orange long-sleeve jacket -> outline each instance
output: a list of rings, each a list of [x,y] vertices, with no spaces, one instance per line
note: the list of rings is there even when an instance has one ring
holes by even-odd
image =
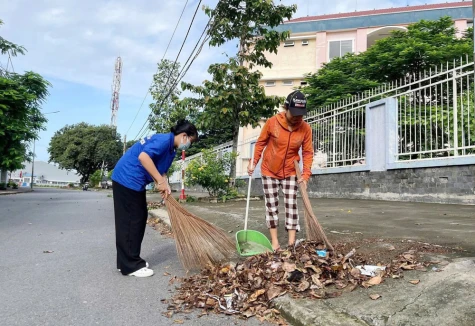
[[[313,159],[312,131],[309,124],[303,121],[297,126],[293,127],[292,131],[290,131],[284,111],[267,120],[255,145],[254,156],[254,167],[258,163],[265,148],[261,169],[262,175],[279,179],[284,179],[290,176],[296,176],[294,160],[300,161],[299,151],[302,146],[303,167],[302,178],[307,181],[311,175],[311,168]]]

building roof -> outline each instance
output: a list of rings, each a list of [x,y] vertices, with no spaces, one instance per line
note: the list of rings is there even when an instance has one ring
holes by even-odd
[[[347,13],[316,16],[293,19],[272,29],[279,31],[289,31],[293,34],[303,33],[328,32],[366,28],[374,28],[388,26],[405,26],[423,20],[437,20],[443,17],[448,16],[454,20],[471,20],[473,17],[471,0],[462,2],[457,2],[395,8]]]
[[[419,11],[439,9],[457,8],[464,7],[472,7],[472,1],[462,1],[460,2],[454,2],[434,4],[401,7],[382,9],[369,10],[363,11],[359,11],[344,13],[333,14],[313,16],[303,17],[294,19],[284,22],[284,24],[287,24],[303,22],[325,20],[343,18],[357,17],[373,15],[390,14],[398,13]]]

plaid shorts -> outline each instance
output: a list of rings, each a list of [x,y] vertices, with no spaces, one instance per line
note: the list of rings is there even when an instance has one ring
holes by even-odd
[[[297,202],[297,195],[298,185],[296,176],[292,176],[282,180],[264,176],[262,176],[263,189],[265,194],[266,214],[266,224],[268,228],[277,228],[279,220],[278,217],[279,189],[282,189],[284,196],[285,211],[286,215],[285,222],[285,230],[300,230]]]

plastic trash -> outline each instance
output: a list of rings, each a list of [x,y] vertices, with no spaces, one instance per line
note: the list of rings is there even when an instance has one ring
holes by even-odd
[[[327,253],[328,252],[324,249],[322,250],[316,250],[317,255],[320,257],[326,257]]]
[[[362,266],[356,266],[357,269],[359,269],[362,275],[371,276],[376,276],[378,270],[381,271],[385,271],[386,267],[384,266],[366,265]]]

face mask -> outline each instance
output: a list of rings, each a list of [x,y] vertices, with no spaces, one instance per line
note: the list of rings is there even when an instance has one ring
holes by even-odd
[[[186,143],[183,143],[183,139],[181,143],[177,148],[179,150],[187,150],[191,145],[191,143],[189,139],[188,139]]]

